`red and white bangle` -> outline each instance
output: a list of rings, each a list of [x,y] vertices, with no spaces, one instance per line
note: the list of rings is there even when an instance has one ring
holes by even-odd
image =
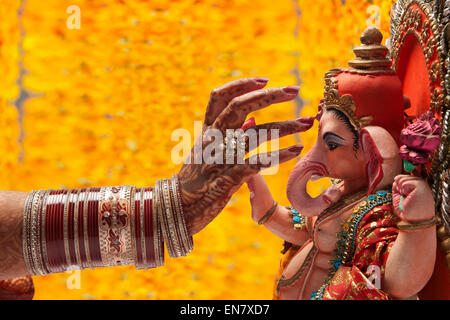
[[[132,256],[131,221],[131,187],[105,187],[101,188],[98,210],[98,227],[101,261],[103,266],[126,265],[130,265],[134,263]]]

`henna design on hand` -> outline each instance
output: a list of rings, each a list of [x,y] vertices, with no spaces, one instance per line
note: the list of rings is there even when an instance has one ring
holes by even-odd
[[[182,200],[187,226],[190,234],[192,235],[200,231],[216,217],[224,208],[232,196],[249,177],[257,173],[263,168],[270,167],[270,164],[263,163],[261,155],[256,155],[248,159],[242,164],[223,164],[187,163],[182,167],[179,173]],[[248,78],[234,81],[212,91],[206,113],[202,135],[191,152],[190,159],[194,159],[194,150],[200,143],[203,148],[213,142],[203,139],[208,129],[216,129],[221,131],[224,137],[227,129],[238,129],[242,127],[249,113],[266,107],[274,103],[289,101],[295,98],[298,93],[298,87],[273,88],[260,90],[268,83],[266,78]],[[258,139],[257,145],[271,139],[270,129],[279,129],[279,137],[308,130],[313,124],[315,118],[301,118],[301,119],[257,125],[246,129],[246,133],[250,129],[254,129],[257,134],[259,129],[268,129],[267,139]],[[276,164],[291,160],[300,154],[302,146],[272,152],[269,156],[275,156],[280,159]],[[248,139],[246,139],[246,152],[249,152]]]

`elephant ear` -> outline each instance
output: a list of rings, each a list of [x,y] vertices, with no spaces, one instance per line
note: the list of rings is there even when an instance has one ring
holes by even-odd
[[[371,194],[375,188],[381,181],[384,175],[383,170],[383,159],[377,146],[369,131],[365,128],[361,130],[360,135],[361,140],[362,150],[368,157],[368,161],[366,165],[366,173],[369,182],[368,187],[368,194]]]

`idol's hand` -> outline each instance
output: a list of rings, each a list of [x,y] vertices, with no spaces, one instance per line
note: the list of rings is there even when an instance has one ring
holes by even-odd
[[[258,154],[244,160],[242,157],[262,142],[273,139],[270,134],[271,129],[279,129],[279,137],[299,132],[305,131],[312,127],[314,118],[304,118],[281,122],[256,125],[251,120],[246,122],[247,114],[259,110],[272,104],[293,100],[298,94],[298,87],[291,87],[263,89],[269,80],[264,78],[249,78],[236,80],[213,90],[211,94],[205,117],[202,137],[196,143],[187,162],[179,172],[183,205],[188,229],[191,235],[200,231],[208,224],[221,212],[232,196],[249,177],[257,173],[262,169],[288,161],[298,156],[302,150],[302,146],[294,146],[290,148],[276,151],[264,155]],[[241,129],[247,135],[241,140],[225,140],[227,129]],[[226,151],[233,143],[239,145],[239,141],[244,141],[243,153],[230,157]],[[257,137],[257,143],[250,144],[252,134]],[[267,137],[263,135],[259,136],[260,132],[268,133]]]
[[[435,215],[435,206],[433,196],[429,185],[422,179],[418,177],[407,175],[397,175],[394,181],[392,192],[394,210],[396,214],[402,221],[411,222],[418,222],[430,219]]]
[[[255,174],[247,180],[247,185],[249,189],[250,193],[250,199],[252,214],[252,219],[258,223],[261,219],[269,210],[273,209],[275,202],[272,196],[269,188],[263,177],[259,174]]]

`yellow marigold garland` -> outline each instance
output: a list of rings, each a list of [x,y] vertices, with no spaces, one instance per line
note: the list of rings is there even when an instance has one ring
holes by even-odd
[[[18,142],[20,129],[19,120],[19,115],[13,103],[18,98],[20,89],[17,84],[17,80],[19,76],[19,52],[20,36],[19,19],[17,15],[12,13],[18,12],[20,5],[20,0],[11,0],[2,2],[0,9],[0,73],[2,76],[0,83],[0,148],[1,152],[0,161],[0,189],[11,189],[15,187],[15,176],[17,169],[20,150]]]

